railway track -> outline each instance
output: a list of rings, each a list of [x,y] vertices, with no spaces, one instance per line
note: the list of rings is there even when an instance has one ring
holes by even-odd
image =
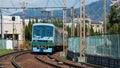
[[[23,52],[16,55],[12,57],[11,62],[15,68],[24,68],[16,62],[16,59],[17,57],[22,55],[25,54],[29,53],[31,51],[25,51],[27,52]]]
[[[56,68],[73,68],[71,67],[78,68],[86,68],[80,65],[68,63],[64,62],[53,57],[51,56],[53,55],[35,55],[35,58],[44,63],[52,66]]]
[[[9,54],[0,55],[0,68],[14,68],[14,67],[11,62],[12,58],[16,55],[24,52],[28,52],[30,50],[27,50],[23,51],[19,51],[8,53]]]
[[[0,60],[2,59],[2,62],[0,61],[0,68],[34,68],[32,67],[37,68],[104,68],[104,67],[91,64],[85,63],[76,63],[68,61],[64,61],[61,59],[60,58],[60,57],[54,55],[56,54],[50,55],[45,55],[41,54],[43,55],[39,54],[41,55],[35,54],[31,54],[30,51],[18,51],[20,52],[7,53],[9,54],[2,55],[0,56]],[[5,64],[7,61],[8,63],[7,65]]]
[[[35,55],[35,58],[40,61],[51,66],[55,68],[69,68],[69,66],[65,65],[61,62],[56,61],[55,59],[51,59],[46,55]]]
[[[58,60],[56,61],[60,61],[67,65],[71,66],[69,67],[82,68],[108,68],[106,67],[93,64],[87,63],[82,62],[78,63],[67,60],[62,60],[60,57],[60,55],[59,57],[57,54],[53,55],[52,55],[48,57]]]

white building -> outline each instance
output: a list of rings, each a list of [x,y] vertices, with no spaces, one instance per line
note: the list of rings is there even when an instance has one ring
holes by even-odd
[[[103,22],[99,22],[93,21],[91,23],[92,29],[93,27],[94,32],[98,32],[103,33]]]
[[[111,6],[114,5],[120,5],[120,0],[111,0],[112,3]]]
[[[2,19],[3,26],[2,24],[3,29],[2,27],[2,32],[4,36],[5,39],[12,39],[13,33],[14,32],[15,39],[19,40],[23,40],[22,35],[23,37],[23,26],[22,21],[19,16],[15,16],[15,21],[12,21],[12,16],[3,16],[3,21]],[[0,20],[0,28],[1,26],[1,18]],[[0,35],[1,33],[1,27],[0,29]],[[13,29],[14,26],[14,31]]]
[[[88,27],[88,24],[91,24],[91,19],[89,18],[85,18],[85,23]],[[77,24],[81,21],[78,20],[81,18],[74,18],[74,24],[76,28]],[[70,23],[66,23],[67,26],[71,27],[72,25],[71,21]]]
[[[94,31],[94,32],[98,32],[102,33],[103,31],[103,22],[98,21],[100,22],[94,21],[90,21],[92,20],[88,17],[89,18],[85,18],[85,23],[87,27],[87,28],[91,28],[92,25],[92,27]],[[75,26],[76,27],[79,22],[79,18],[74,18],[74,22]],[[72,25],[72,23],[66,23],[67,26],[71,27]]]

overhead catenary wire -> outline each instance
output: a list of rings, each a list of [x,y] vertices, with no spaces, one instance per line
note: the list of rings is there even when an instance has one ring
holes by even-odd
[[[54,2],[58,7],[62,7],[60,6],[63,5],[60,0],[54,0]]]
[[[10,0],[11,3],[14,8],[15,6],[13,2],[13,0]]]
[[[63,2],[62,4],[61,0],[57,0],[60,4],[61,5],[63,6]]]
[[[44,10],[46,10],[49,3],[49,0],[47,0],[47,2],[45,6]]]
[[[74,7],[79,3],[79,0],[75,1],[77,0],[75,0],[74,4],[71,6]]]

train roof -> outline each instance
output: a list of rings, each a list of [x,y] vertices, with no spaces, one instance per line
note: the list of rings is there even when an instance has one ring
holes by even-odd
[[[33,26],[38,25],[47,25],[55,27],[53,24],[49,23],[34,23]]]

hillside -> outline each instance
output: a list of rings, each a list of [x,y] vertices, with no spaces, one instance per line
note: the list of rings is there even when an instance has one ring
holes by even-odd
[[[97,21],[99,20],[103,20],[103,14],[104,16],[103,11],[103,3],[104,5],[103,0],[99,0],[99,1],[94,2],[88,5],[87,4],[85,9],[86,11],[86,15],[91,17],[92,20],[96,20]],[[35,11],[31,9],[30,9],[25,11],[26,17],[26,18],[37,17],[41,18],[45,15],[40,11],[43,11],[41,10],[37,11],[39,10]],[[62,12],[63,14],[62,10],[54,10],[54,17],[56,18],[60,17],[58,18],[62,18],[62,14],[63,16]],[[107,8],[106,6],[107,10],[107,14],[109,12],[110,8],[111,0],[107,0]],[[76,8],[75,11],[75,15],[79,15],[79,8]],[[22,12],[19,12],[11,15],[17,15],[22,17],[21,14],[22,16]],[[71,9],[68,9],[67,12],[67,17],[70,17],[70,13],[71,14],[69,10]],[[50,18],[50,14],[46,14],[46,16],[49,16]]]

